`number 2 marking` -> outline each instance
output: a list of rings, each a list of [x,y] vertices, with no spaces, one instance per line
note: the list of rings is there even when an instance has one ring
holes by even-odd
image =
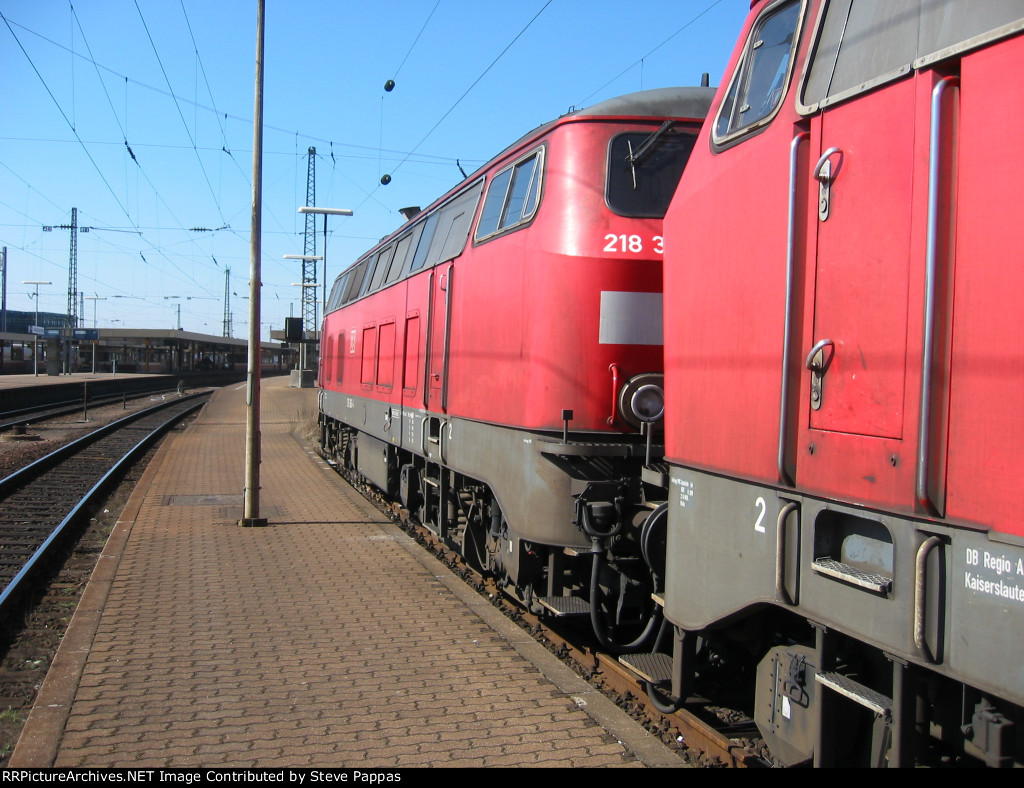
[[[767,531],[762,523],[765,516],[767,507],[765,499],[762,497],[758,497],[755,502],[755,508],[760,510],[754,525],[754,530],[763,534]]]

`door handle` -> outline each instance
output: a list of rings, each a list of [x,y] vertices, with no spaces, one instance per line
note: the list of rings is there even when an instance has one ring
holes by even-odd
[[[834,342],[830,339],[822,339],[813,346],[805,360],[805,367],[812,372],[811,383],[811,408],[816,411],[822,407],[822,380],[834,356]],[[833,349],[826,357],[825,349],[830,347]]]

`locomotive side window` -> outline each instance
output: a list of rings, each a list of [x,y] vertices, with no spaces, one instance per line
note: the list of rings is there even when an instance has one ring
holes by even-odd
[[[389,270],[385,278],[384,283],[389,284],[397,280],[405,266],[405,261],[412,243],[415,231],[405,235],[397,244],[396,251]]]
[[[377,254],[372,276],[369,287],[368,292],[376,291],[382,284],[393,259],[396,247],[393,243]]]
[[[367,258],[358,263],[350,270],[350,274],[343,298],[343,303],[347,303],[355,299],[360,293],[360,289],[368,262]]]
[[[543,168],[543,149],[539,149],[497,174],[491,181],[478,224],[475,239],[479,241],[527,222],[533,217],[537,207],[540,190],[541,173]]]
[[[348,272],[346,271],[337,278],[332,288],[327,308],[328,312],[338,309],[342,305],[342,301],[348,279]]]
[[[426,262],[428,266],[447,261],[459,255],[465,246],[482,189],[482,180],[442,207],[439,212],[438,223],[427,254]]]
[[[495,233],[498,229],[498,225],[505,202],[513,170],[510,168],[498,174],[492,179],[477,228],[476,236],[477,240]]]
[[[713,127],[713,141],[720,145],[768,123],[780,105],[790,73],[801,18],[802,2],[793,0],[770,7],[755,23]]]
[[[421,225],[422,229],[418,245],[409,270],[414,271],[420,270],[426,262],[427,255],[438,220],[438,213],[434,213]]]
[[[356,299],[365,295],[369,292],[369,287],[374,269],[374,264],[379,257],[379,255],[367,258],[361,266],[362,272],[360,275],[360,283],[358,291],[356,293]]]
[[[663,218],[696,141],[695,134],[672,132],[670,126],[666,125],[654,133],[632,132],[615,136],[609,145],[608,176],[606,186],[606,200],[610,209],[621,216]]]
[[[890,0],[884,3],[860,0],[835,0],[828,4],[820,21],[815,44],[801,92],[801,111],[806,113],[906,75],[912,70],[1020,29],[1024,15],[1019,0],[987,0],[981,3],[964,3],[953,0]]]

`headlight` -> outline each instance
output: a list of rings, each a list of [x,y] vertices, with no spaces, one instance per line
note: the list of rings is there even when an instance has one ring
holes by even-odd
[[[665,405],[664,393],[661,387],[653,384],[647,384],[638,389],[631,398],[630,407],[638,419],[643,422],[654,422],[659,420],[663,417]]]
[[[665,406],[665,398],[663,386],[663,375],[659,373],[642,373],[631,378],[621,389],[618,401],[619,411],[624,421],[638,429],[643,423],[655,423],[663,418]]]

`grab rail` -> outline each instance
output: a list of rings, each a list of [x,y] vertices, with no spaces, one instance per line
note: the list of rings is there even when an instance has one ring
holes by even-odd
[[[798,156],[798,150],[801,143],[809,137],[808,132],[802,132],[793,139],[790,146],[786,265],[786,282],[780,411],[777,466],[780,481],[792,487],[793,481],[785,469],[786,439],[788,427],[789,379],[787,367],[791,350],[791,340],[792,294],[795,263],[796,227],[796,207]]]
[[[939,183],[941,159],[941,119],[942,97],[947,87],[959,86],[959,79],[955,77],[944,77],[932,91],[928,187],[925,307],[917,454],[916,495],[918,503],[927,511],[937,512],[938,508],[929,498],[928,483],[930,439],[932,368],[934,349],[934,333],[939,221]]]

